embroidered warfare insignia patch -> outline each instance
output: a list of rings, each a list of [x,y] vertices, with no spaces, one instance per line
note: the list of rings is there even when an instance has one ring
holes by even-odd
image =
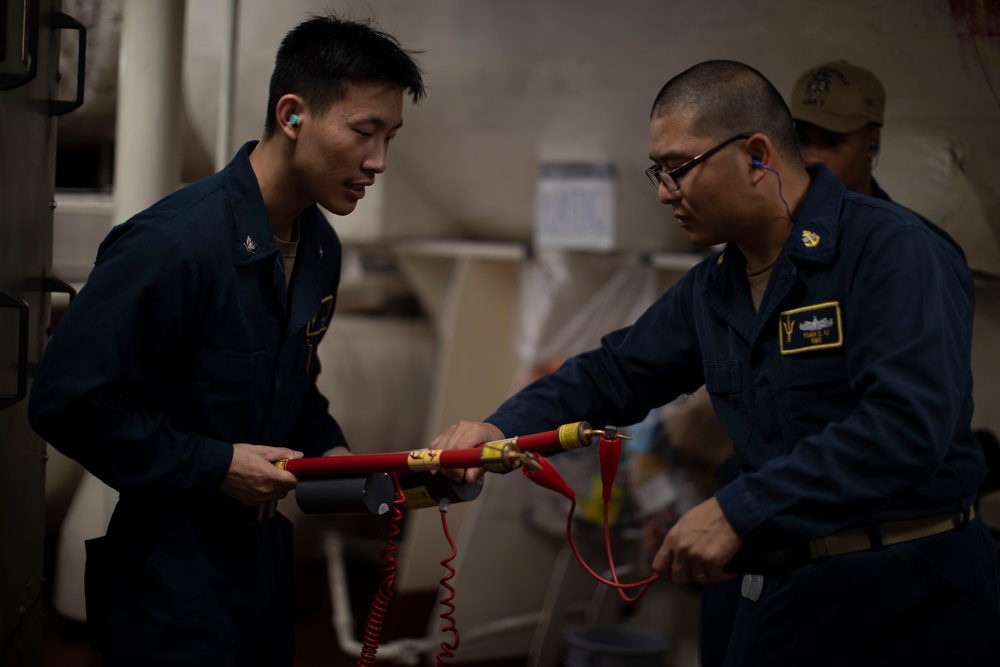
[[[843,345],[842,319],[839,302],[829,302],[782,312],[779,319],[779,342],[781,355],[788,355],[813,350],[839,347]]]
[[[333,311],[333,294],[324,297],[321,301],[319,312],[307,323],[306,338],[317,335],[326,331],[332,317]]]
[[[804,104],[815,106],[824,106],[826,103],[831,91],[831,84],[834,78],[838,79],[841,85],[847,86],[851,83],[842,72],[828,67],[820,67],[812,71],[806,86],[806,97],[803,101]]]

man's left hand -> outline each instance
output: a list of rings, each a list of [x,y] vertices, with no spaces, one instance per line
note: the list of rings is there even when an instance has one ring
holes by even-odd
[[[737,575],[725,571],[725,567],[742,547],[743,541],[735,532],[723,513],[719,504],[714,497],[693,508],[683,515],[668,533],[653,560],[652,567],[667,581],[683,585],[693,582],[701,584],[731,580]]]

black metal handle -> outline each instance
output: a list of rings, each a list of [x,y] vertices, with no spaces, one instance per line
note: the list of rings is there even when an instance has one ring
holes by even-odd
[[[84,99],[86,40],[86,29],[84,25],[72,17],[62,12],[53,12],[51,24],[52,29],[74,29],[79,31],[77,79],[76,99],[72,100],[50,100],[48,112],[50,116],[56,116],[68,113],[82,106]]]
[[[28,314],[29,308],[27,303],[18,297],[8,292],[0,290],[0,308],[17,308],[19,312],[18,359],[17,382],[16,394],[10,395],[0,395],[0,411],[15,404],[25,397],[27,386],[28,327],[29,319]]]
[[[59,293],[65,293],[69,295],[70,305],[77,294],[77,290],[63,280],[53,276],[47,276],[42,278],[42,292]],[[46,332],[48,336],[52,336],[52,328],[50,324]]]
[[[23,16],[24,32],[28,42],[27,47],[27,68],[24,72],[6,73],[0,73],[0,90],[8,90],[25,84],[34,79],[37,73],[37,61],[39,34],[38,26],[39,12],[39,0],[31,0],[25,4],[25,15]],[[4,43],[4,54],[0,57],[0,61],[6,60],[6,43]],[[8,3],[4,2],[0,8],[6,11]]]
[[[42,278],[42,292],[57,293],[65,293],[69,295],[70,304],[77,294],[77,290],[64,281],[54,276],[47,276]]]

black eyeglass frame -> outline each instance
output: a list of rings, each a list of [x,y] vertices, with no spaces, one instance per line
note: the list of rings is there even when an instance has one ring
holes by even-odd
[[[683,175],[728,145],[738,140],[750,138],[754,133],[742,133],[732,137],[677,167],[666,171],[659,165],[654,165],[646,169],[645,173],[653,185],[658,188],[660,184],[664,184],[668,191],[675,192],[680,189],[678,179]]]

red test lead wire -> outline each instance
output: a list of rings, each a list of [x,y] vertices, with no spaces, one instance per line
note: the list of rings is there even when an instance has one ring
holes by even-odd
[[[391,476],[396,490],[396,498],[392,504],[387,522],[385,538],[387,545],[380,554],[385,565],[382,569],[383,579],[372,602],[363,637],[362,647],[357,667],[370,667],[374,665],[387,610],[392,597],[392,586],[395,580],[396,562],[393,553],[397,547],[396,539],[401,533],[399,525],[402,518],[401,508],[407,501],[397,477],[393,472]]]
[[[592,569],[584,560],[575,543],[572,530],[573,518],[576,507],[575,492],[569,486],[550,462],[540,457],[532,457],[534,462],[523,467],[524,476],[543,487],[561,494],[571,500],[571,505],[567,520],[567,534],[570,547],[580,566],[597,581],[615,589],[624,600],[631,602],[637,601],[660,576],[656,573],[641,581],[633,583],[623,583],[619,581],[613,563],[609,546],[608,553],[613,580],[606,579]],[[628,596],[625,592],[638,588],[642,589],[634,596]],[[606,539],[610,546],[610,535],[606,531]]]
[[[615,432],[615,437],[611,438],[602,435],[599,446],[599,460],[602,485],[603,515],[603,526],[605,541],[606,554],[613,581],[617,584],[621,583],[617,575],[612,549],[612,542],[610,532],[609,508],[621,456],[621,440]],[[648,585],[632,598],[622,589],[617,589],[619,596],[626,602],[635,602],[643,595],[648,587]]]
[[[441,650],[437,656],[435,667],[450,665],[450,658],[454,657],[454,651],[458,648],[460,637],[453,615],[456,608],[453,602],[456,591],[449,581],[456,575],[456,570],[451,563],[457,555],[457,547],[450,533],[446,517],[451,502],[446,499],[442,499],[439,506],[443,531],[451,550],[451,554],[439,563],[449,572],[440,579],[440,584],[448,593],[440,600],[440,604],[447,609],[439,615],[447,624],[441,629],[443,633],[451,632],[453,636],[453,643],[441,642]]]

